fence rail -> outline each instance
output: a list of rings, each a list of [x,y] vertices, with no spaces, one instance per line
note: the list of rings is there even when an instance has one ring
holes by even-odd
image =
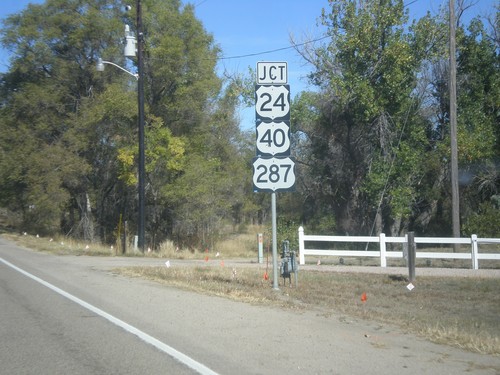
[[[387,258],[404,258],[404,251],[387,251],[387,243],[407,243],[407,237],[386,237],[383,232],[378,236],[335,236],[313,235],[305,235],[303,227],[299,227],[298,231],[299,243],[299,264],[304,265],[306,255],[334,256],[351,257],[375,257],[380,258],[380,267],[387,267]],[[471,260],[473,269],[479,269],[479,260],[500,260],[500,253],[479,253],[479,244],[500,244],[500,238],[478,238],[477,235],[473,235],[469,238],[427,237],[415,237],[415,244],[461,244],[470,245],[470,252],[453,253],[439,252],[432,252],[416,251],[416,258],[451,259],[462,259]],[[329,250],[306,248],[306,242],[331,242],[354,243],[379,243],[379,250]]]

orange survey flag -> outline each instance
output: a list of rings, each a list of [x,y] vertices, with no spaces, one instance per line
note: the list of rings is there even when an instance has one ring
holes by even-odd
[[[364,304],[367,300],[367,297],[366,292],[363,292],[361,296],[361,300]]]

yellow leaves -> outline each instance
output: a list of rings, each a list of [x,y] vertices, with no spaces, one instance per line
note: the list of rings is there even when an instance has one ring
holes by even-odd
[[[118,150],[118,155],[117,157],[120,165],[119,172],[119,178],[126,184],[130,186],[137,184],[137,177],[135,173],[135,154],[133,150],[123,148]]]
[[[160,119],[156,119],[147,129],[146,134],[147,147],[146,148],[146,168],[148,172],[165,169],[176,172],[183,170],[183,162],[186,142],[181,137],[174,137],[169,129],[165,127]]]
[[[159,120],[146,127],[146,145],[145,149],[146,163],[146,173],[162,175],[166,172],[178,172],[183,170],[184,166],[185,151],[186,143],[184,139],[172,136],[170,130],[164,126]],[[137,184],[137,154],[138,150],[136,146],[132,145],[133,146],[120,148],[117,151],[117,159],[119,163],[119,178],[128,185],[133,185]]]
[[[174,171],[180,171],[184,168],[184,164],[185,142],[179,138],[175,137],[172,137],[169,144],[169,148],[168,148],[170,156],[167,161],[167,169]]]

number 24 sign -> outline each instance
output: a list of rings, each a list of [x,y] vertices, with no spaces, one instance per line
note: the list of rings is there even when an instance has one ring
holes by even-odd
[[[255,107],[257,120],[273,120],[277,119],[286,120],[290,119],[290,89],[289,85],[280,85],[276,86],[262,85],[256,85],[255,95],[256,101],[256,105]]]

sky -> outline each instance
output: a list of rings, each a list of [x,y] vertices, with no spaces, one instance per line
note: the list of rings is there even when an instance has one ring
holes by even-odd
[[[218,65],[219,74],[225,71],[231,74],[248,71],[248,67],[255,69],[257,61],[286,61],[288,66],[288,78],[292,97],[309,87],[306,78],[311,69],[291,46],[290,38],[291,34],[298,43],[322,37],[325,30],[317,24],[323,8],[328,8],[328,0],[190,0],[189,2],[195,5],[195,14],[202,22],[207,32],[211,33],[223,52],[223,56]],[[449,0],[405,0],[410,12],[410,18],[421,18],[428,10],[433,15],[438,14],[441,6],[447,7]],[[29,3],[42,3],[46,0],[0,0],[0,19],[4,19],[7,15],[19,12],[26,8]],[[500,0],[465,0],[470,4],[474,4],[465,15],[469,19],[477,15],[486,16],[494,12],[494,4],[499,4]],[[240,116],[243,130],[253,126],[252,109],[240,109]],[[0,48],[0,73],[8,70],[9,58],[8,52]],[[124,5],[134,5],[136,0],[123,0]]]

